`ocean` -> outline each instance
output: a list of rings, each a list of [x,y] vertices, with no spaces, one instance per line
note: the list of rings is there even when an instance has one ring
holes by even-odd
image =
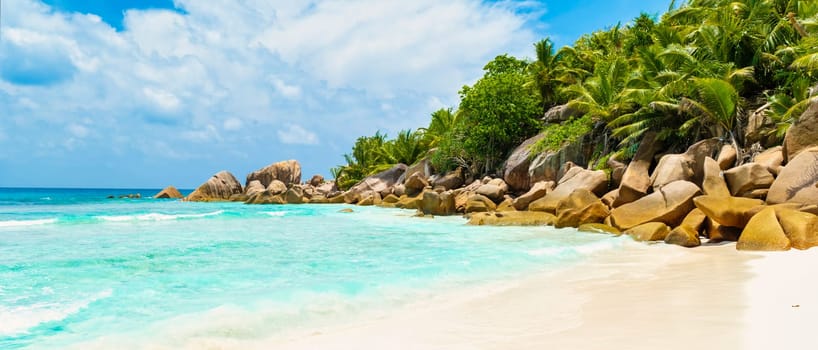
[[[209,344],[267,338],[290,331],[339,324],[371,312],[382,313],[446,293],[552,271],[581,262],[599,252],[622,248],[630,240],[549,227],[472,227],[461,217],[417,218],[413,211],[344,205],[247,205],[240,203],[191,203],[174,200],[107,198],[137,192],[150,197],[157,189],[0,189],[0,349],[111,348],[182,348],[208,338]],[[352,213],[338,212],[351,207]]]

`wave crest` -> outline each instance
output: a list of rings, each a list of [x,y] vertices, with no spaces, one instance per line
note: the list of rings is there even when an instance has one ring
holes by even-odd
[[[224,209],[212,212],[193,214],[174,214],[152,213],[136,215],[105,216],[96,216],[95,218],[100,220],[112,222],[142,221],[161,221],[185,219],[190,219],[201,218],[220,215],[224,213]]]
[[[48,219],[26,220],[16,220],[0,221],[0,228],[7,227],[18,227],[37,226],[41,225],[52,224],[59,220],[55,218],[50,218]]]

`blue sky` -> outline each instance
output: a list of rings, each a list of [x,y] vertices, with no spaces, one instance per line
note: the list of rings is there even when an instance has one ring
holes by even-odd
[[[276,161],[294,158],[302,163],[304,178],[318,172],[329,177],[329,168],[342,163],[356,137],[380,130],[392,135],[403,129],[426,126],[431,111],[456,104],[458,88],[479,78],[483,64],[502,52],[530,58],[533,42],[550,35],[558,45],[570,44],[581,34],[631,20],[642,11],[657,15],[668,8],[666,0],[518,1],[431,0],[401,1],[363,0],[349,1],[109,0],[3,0],[0,48],[0,186],[85,187],[162,187],[169,184],[192,189],[219,170],[229,170],[242,180],[247,173]]]

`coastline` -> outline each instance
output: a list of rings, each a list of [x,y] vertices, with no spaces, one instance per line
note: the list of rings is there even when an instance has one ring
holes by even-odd
[[[809,325],[818,321],[818,308],[809,303],[818,293],[818,284],[800,279],[796,274],[781,274],[782,268],[818,263],[818,251],[804,251],[796,254],[744,253],[735,250],[735,243],[703,246],[693,250],[667,245],[659,245],[630,248],[625,252],[605,252],[585,263],[556,272],[543,274],[476,291],[469,290],[407,307],[390,315],[296,335],[268,339],[258,344],[241,344],[235,348],[319,349],[366,349],[399,347],[403,349],[498,349],[521,348],[606,349],[615,348],[642,349],[670,349],[709,348],[726,349],[815,348],[818,341],[809,336]]]

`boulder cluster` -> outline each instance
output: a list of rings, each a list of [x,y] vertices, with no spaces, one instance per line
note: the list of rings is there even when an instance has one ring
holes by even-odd
[[[806,249],[818,245],[818,132],[811,123],[798,123],[792,127],[783,145],[742,155],[730,144],[718,139],[702,140],[689,147],[683,154],[662,154],[656,134],[646,133],[630,162],[625,164],[614,159],[607,160],[607,170],[594,170],[576,164],[585,164],[590,150],[581,142],[569,145],[556,152],[531,154],[531,149],[541,135],[528,140],[512,152],[504,166],[502,177],[475,179],[463,168],[439,174],[434,172],[428,158],[413,165],[398,164],[389,169],[366,178],[346,191],[340,191],[334,182],[317,175],[302,184],[300,164],[295,159],[276,163],[248,174],[243,186],[230,172],[218,172],[184,199],[188,201],[238,201],[250,204],[344,203],[416,210],[419,216],[466,215],[471,225],[552,225],[558,228],[573,227],[581,231],[629,235],[638,241],[658,241],[688,247],[696,247],[705,242],[736,241],[739,250],[771,250]],[[175,198],[182,196],[172,186],[156,196]],[[809,109],[818,117],[818,104]]]

